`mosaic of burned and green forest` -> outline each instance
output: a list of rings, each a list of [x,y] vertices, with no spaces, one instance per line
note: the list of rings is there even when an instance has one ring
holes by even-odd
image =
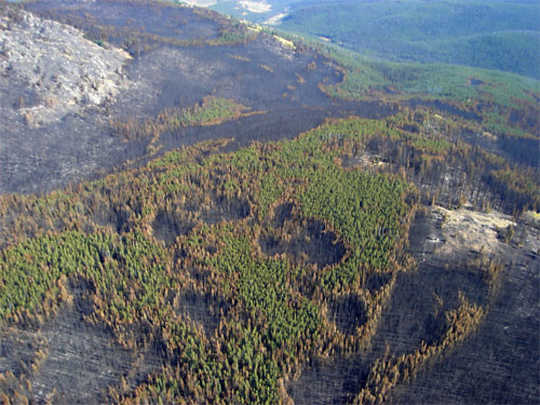
[[[3,137],[0,146],[0,403],[283,403],[287,404],[382,403],[536,403],[539,394],[538,307],[539,192],[538,175],[538,85],[515,75],[476,69],[358,62],[348,52],[229,19],[208,10],[153,2],[99,0],[91,3],[49,0],[0,6],[0,29],[12,48],[0,55],[11,64],[0,81]],[[29,82],[32,75],[13,59],[19,37],[26,26],[44,25],[44,32],[73,33],[52,20],[81,29],[80,48],[113,50],[123,68],[106,74],[116,87],[99,103],[77,98],[71,105],[48,97]],[[449,90],[433,96],[416,85],[434,76]],[[95,98],[103,84],[94,83]]]

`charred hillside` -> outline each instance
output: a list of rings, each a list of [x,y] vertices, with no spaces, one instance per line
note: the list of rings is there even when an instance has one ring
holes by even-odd
[[[5,192],[49,190],[96,174],[144,156],[152,142],[152,152],[162,151],[208,138],[235,137],[241,145],[253,138],[254,127],[261,133],[256,136],[260,140],[294,136],[334,113],[346,111],[368,116],[385,115],[385,109],[380,110],[376,104],[347,106],[333,103],[319,89],[319,83],[334,84],[341,78],[329,60],[314,53],[291,48],[270,35],[252,30],[208,11],[157,3],[75,2],[30,2],[26,7],[36,15],[3,7],[3,31],[2,116],[3,134],[1,191]],[[244,106],[251,113],[238,117],[241,124],[220,126],[222,120],[209,119],[214,127],[208,132],[197,123],[162,129],[144,138],[126,140],[115,135],[116,127],[128,123],[139,125],[168,111],[195,108],[207,96],[229,99]]]

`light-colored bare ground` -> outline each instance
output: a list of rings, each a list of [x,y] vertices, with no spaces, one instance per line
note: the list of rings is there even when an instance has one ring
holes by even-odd
[[[467,207],[463,207],[455,210],[449,210],[439,206],[433,209],[444,217],[441,228],[444,241],[435,252],[443,256],[457,255],[461,253],[481,253],[489,255],[500,253],[502,248],[502,241],[498,236],[500,232],[510,226],[515,226],[516,224],[511,217],[496,211],[491,211],[486,213],[472,210]]]
[[[99,45],[84,38],[83,33],[72,27],[52,21],[45,20],[25,11],[17,11],[0,14],[0,89],[14,82],[20,83],[33,95],[32,100],[17,99],[13,106],[19,115],[30,125],[36,127],[59,120],[69,113],[77,113],[86,106],[94,106],[113,99],[120,89],[128,87],[129,83],[122,72],[123,65],[131,58],[126,52],[103,44]]]

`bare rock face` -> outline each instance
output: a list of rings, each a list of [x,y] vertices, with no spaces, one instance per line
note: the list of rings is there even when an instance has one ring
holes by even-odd
[[[441,246],[435,252],[445,257],[455,257],[456,255],[467,256],[468,253],[494,255],[498,256],[505,250],[505,246],[499,237],[500,232],[511,226],[517,226],[510,216],[494,211],[487,213],[472,210],[466,207],[455,210],[448,210],[442,207],[436,207],[435,209],[439,215],[443,216],[444,220],[442,224],[443,242]],[[437,244],[437,240],[432,240],[433,243]]]
[[[123,88],[129,84],[122,72],[123,64],[131,58],[125,51],[113,48],[105,48],[84,38],[81,32],[72,27],[40,18],[24,11],[0,14],[0,88],[8,87],[10,83],[17,82],[26,87],[28,96],[18,98],[13,106],[17,113],[29,126],[38,127],[59,120],[67,114],[79,112],[82,108],[101,104],[112,99]]]

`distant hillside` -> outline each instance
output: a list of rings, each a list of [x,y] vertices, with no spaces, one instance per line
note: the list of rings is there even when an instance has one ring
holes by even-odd
[[[540,41],[539,23],[540,19],[540,6],[539,2],[476,1],[470,2],[461,0],[442,2],[427,2],[422,0],[381,2],[361,2],[347,0],[329,3],[308,2],[292,5],[288,15],[281,20],[280,29],[324,37],[354,50],[368,52],[376,56],[398,61],[445,62],[508,71],[537,78],[540,78],[540,57],[538,52]]]

